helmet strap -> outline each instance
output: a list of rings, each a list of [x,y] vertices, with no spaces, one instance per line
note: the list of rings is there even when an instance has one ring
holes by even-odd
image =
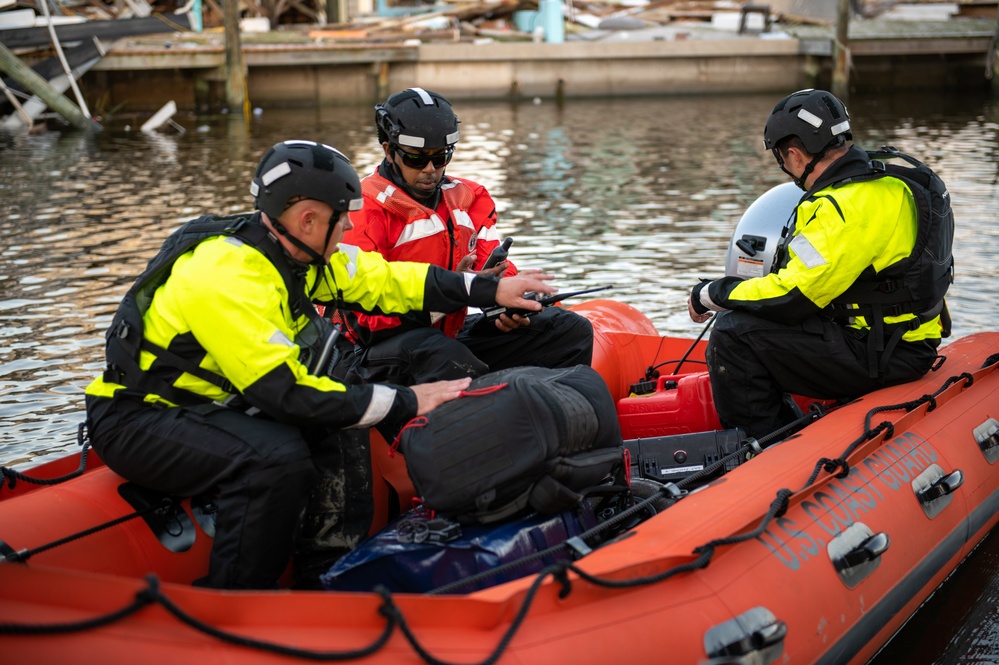
[[[800,178],[795,179],[795,184],[803,190],[806,190],[805,182],[816,166],[823,158],[828,148],[823,148],[805,167]]]
[[[436,209],[439,202],[440,188],[444,181],[444,173],[442,172],[441,177],[438,181],[435,189],[429,196],[425,195],[409,185],[403,176],[400,168],[393,158],[387,157],[383,162],[382,175],[391,181],[415,200],[426,207],[432,210]],[[395,144],[390,144],[390,156],[396,147]]]
[[[325,257],[318,253],[299,239],[292,235],[282,223],[275,219],[270,219],[273,226],[278,233],[282,235],[297,248],[305,253],[312,259],[309,263],[321,267],[327,264]],[[331,224],[327,232],[325,246],[328,246],[329,241],[332,234],[333,225]]]
[[[823,158],[827,152],[828,146],[820,151],[805,167],[800,177],[797,177],[787,169],[785,162],[778,148],[773,148],[772,151],[776,159],[781,170],[786,174],[791,177],[796,186],[803,190],[807,190],[805,182],[816,166]]]

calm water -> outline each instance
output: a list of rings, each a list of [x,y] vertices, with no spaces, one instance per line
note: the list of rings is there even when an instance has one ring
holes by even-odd
[[[241,212],[252,206],[247,184],[258,159],[270,145],[285,138],[312,138],[335,145],[351,157],[363,176],[380,160],[369,106],[303,111],[265,111],[248,127],[228,117],[175,117],[187,133],[149,136],[133,130],[143,119],[112,123],[96,137],[71,132],[0,138],[0,462],[23,469],[73,449],[83,409],[82,390],[103,365],[103,333],[121,296],[170,230],[199,214]],[[463,138],[449,172],[483,182],[497,200],[501,233],[517,238],[510,257],[521,267],[542,267],[557,274],[562,291],[614,284],[609,296],[639,307],[664,332],[693,336],[700,330],[686,317],[685,296],[698,277],[722,274],[728,240],[742,212],[758,195],[786,179],[762,147],[762,124],[777,95],[735,96],[527,103],[458,103]],[[934,99],[854,97],[850,104],[857,142],[870,148],[889,143],[924,160],[945,177],[953,197],[958,224],[956,243],[959,277],[949,296],[956,336],[999,328],[999,286],[992,275],[999,246],[999,103],[965,94]],[[879,658],[880,663],[999,663],[997,538],[992,536]]]

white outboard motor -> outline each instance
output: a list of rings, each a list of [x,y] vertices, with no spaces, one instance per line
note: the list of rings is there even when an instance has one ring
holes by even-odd
[[[767,275],[771,270],[782,231],[789,222],[803,192],[792,181],[773,187],[761,196],[747,208],[737,225],[732,237],[726,260],[726,275],[740,277],[745,279]]]

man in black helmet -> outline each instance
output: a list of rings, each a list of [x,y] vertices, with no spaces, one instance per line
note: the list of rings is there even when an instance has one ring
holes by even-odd
[[[541,306],[520,297],[527,291],[553,291],[541,278],[498,279],[459,274],[421,263],[388,264],[379,255],[337,246],[350,224],[348,213],[361,205],[359,178],[346,157],[331,147],[310,141],[288,141],[275,145],[261,160],[250,188],[259,212],[228,217],[207,216],[189,222],[171,235],[121,303],[107,335],[107,370],[87,387],[87,423],[94,448],[111,469],[141,486],[175,496],[212,495],[217,508],[214,540],[205,585],[221,588],[267,588],[275,586],[288,561],[317,470],[328,480],[330,467],[347,473],[345,500],[365,495],[367,450],[340,432],[389,422],[395,427],[458,396],[469,380],[443,381],[406,387],[384,384],[346,386],[327,376],[332,327],[317,315],[312,299],[373,312],[400,313],[425,307],[440,311],[497,303],[533,309]],[[349,537],[361,538],[368,526],[359,519]]]
[[[731,276],[697,284],[692,291],[687,305],[692,321],[703,322],[719,311],[706,351],[714,402],[724,427],[743,427],[751,437],[762,437],[794,419],[794,407],[782,398],[785,393],[828,399],[849,399],[878,388],[918,379],[932,367],[941,338],[947,334],[943,296],[951,282],[953,222],[947,190],[930,170],[921,165],[928,188],[848,143],[852,138],[850,119],[843,102],[824,90],[802,90],[782,99],[768,116],[763,143],[772,152],[780,168],[804,191],[769,274],[748,279]]]
[[[517,270],[509,260],[484,271],[489,254],[499,245],[495,203],[484,187],[464,178],[459,179],[444,174],[460,136],[459,122],[449,102],[439,94],[419,88],[411,88],[395,94],[376,106],[375,119],[384,157],[377,170],[362,181],[364,207],[350,214],[355,229],[346,233],[345,242],[379,253],[389,261],[420,261],[458,271],[476,271],[485,275],[517,275]],[[502,315],[493,323],[479,322],[482,316],[468,317],[465,308],[449,313],[430,311],[398,316],[373,316],[338,312],[355,351],[337,371],[349,381],[392,381],[408,385],[435,380],[481,375],[489,371],[524,365],[554,368],[590,363],[592,355],[592,327],[586,318],[558,307],[551,307],[534,316]]]

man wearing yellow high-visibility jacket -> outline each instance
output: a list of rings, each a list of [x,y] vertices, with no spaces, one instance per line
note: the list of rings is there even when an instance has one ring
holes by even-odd
[[[879,387],[907,382],[922,377],[934,364],[941,337],[950,333],[943,296],[952,280],[953,217],[946,187],[928,168],[888,147],[881,153],[869,153],[846,142],[852,138],[849,114],[841,101],[824,90],[801,90],[781,100],[769,116],[763,138],[780,166],[804,192],[768,274],[747,279],[731,276],[695,285],[688,300],[688,311],[694,322],[704,322],[720,311],[705,351],[714,401],[723,427],[742,427],[749,436],[761,438],[791,421],[795,414],[784,393],[827,399],[852,398]],[[901,157],[919,166],[918,170],[885,165],[878,157]]]
[[[87,387],[87,423],[93,447],[110,468],[140,486],[175,496],[213,495],[217,510],[208,575],[201,583],[218,588],[273,588],[289,561],[318,470],[324,490],[340,492],[339,497],[315,496],[327,508],[350,513],[352,498],[362,502],[370,492],[367,438],[343,436],[342,431],[384,424],[397,428],[408,420],[458,396],[470,380],[443,381],[407,387],[384,384],[346,386],[328,377],[336,334],[316,313],[313,300],[371,312],[403,313],[424,308],[446,312],[466,306],[499,304],[536,310],[541,304],[521,297],[526,291],[554,292],[545,275],[533,274],[501,279],[452,272],[422,263],[386,263],[380,255],[338,245],[350,223],[348,213],[362,204],[359,178],[345,156],[331,147],[311,141],[288,141],[275,145],[261,160],[250,188],[259,212],[225,217],[208,216],[191,221],[171,235],[123,300],[107,333],[107,370]],[[348,540],[362,537],[368,525],[357,519]]]

